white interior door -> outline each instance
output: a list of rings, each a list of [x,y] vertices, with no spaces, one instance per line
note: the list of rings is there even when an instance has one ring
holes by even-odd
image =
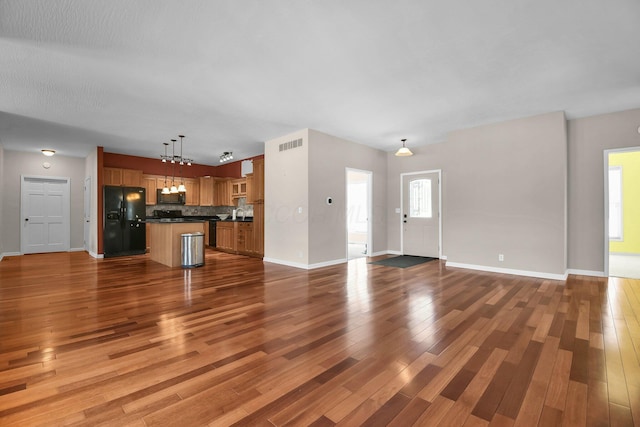
[[[66,251],[70,250],[70,191],[69,178],[38,177],[22,176],[21,187],[21,252],[25,254],[36,253]]]
[[[402,253],[408,255],[440,258],[440,171],[430,171],[417,173],[402,174],[402,214]]]

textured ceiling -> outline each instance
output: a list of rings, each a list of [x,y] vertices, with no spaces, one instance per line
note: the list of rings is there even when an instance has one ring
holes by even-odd
[[[174,1],[158,0],[0,0],[0,142],[5,149],[35,151],[50,146],[65,155],[85,156],[93,146],[102,145],[106,151],[156,158],[163,150],[162,144],[184,132],[184,154],[199,163],[215,164],[222,151],[233,151],[237,159],[263,153],[263,141],[303,128],[311,128],[388,151],[395,149],[404,137],[412,147],[443,141],[448,131],[562,109],[572,118],[640,107],[640,55],[636,54],[640,33],[640,3],[636,0],[469,0],[447,1],[403,0],[281,0]]]

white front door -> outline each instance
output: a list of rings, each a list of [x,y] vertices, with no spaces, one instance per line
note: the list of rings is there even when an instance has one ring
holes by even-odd
[[[22,254],[66,251],[70,250],[70,189],[69,178],[38,177],[28,176],[22,176],[21,187],[21,250]]]
[[[402,252],[406,255],[440,258],[440,171],[431,171],[418,173],[402,174]]]

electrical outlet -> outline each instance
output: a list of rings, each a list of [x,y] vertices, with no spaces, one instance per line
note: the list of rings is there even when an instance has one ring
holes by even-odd
[[[505,261],[504,260],[504,254],[498,254],[498,260],[501,262]]]

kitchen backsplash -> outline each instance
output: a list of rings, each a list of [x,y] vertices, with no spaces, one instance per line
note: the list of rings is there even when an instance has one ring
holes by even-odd
[[[237,207],[227,206],[196,206],[174,205],[173,204],[167,205],[154,205],[146,206],[146,216],[153,216],[153,210],[181,210],[184,216],[213,216],[219,214],[226,213],[230,215],[232,214],[233,209],[241,208],[245,210],[245,216],[249,217],[253,215],[253,206],[246,204],[246,198],[239,198]]]

